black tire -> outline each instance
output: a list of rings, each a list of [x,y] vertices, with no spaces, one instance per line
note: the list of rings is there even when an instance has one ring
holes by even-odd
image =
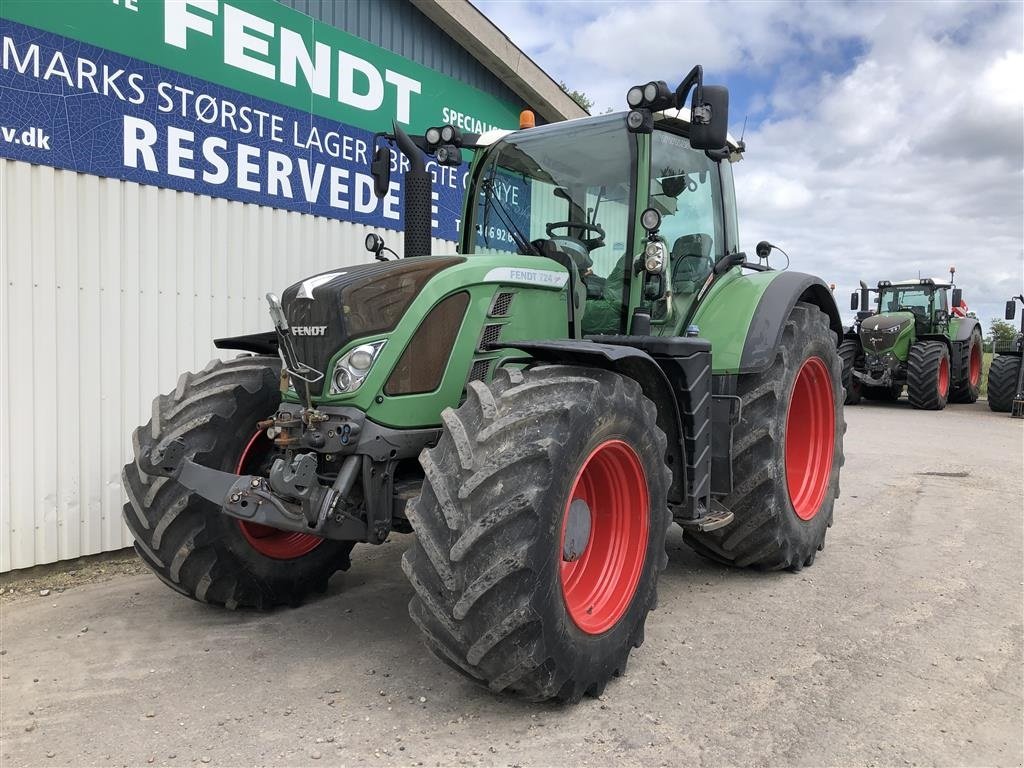
[[[949,350],[945,343],[936,341],[924,341],[913,344],[910,348],[907,365],[907,389],[908,399],[913,407],[926,410],[941,410],[945,408],[948,400],[951,378]]]
[[[734,490],[723,502],[735,515],[734,521],[724,528],[703,533],[686,532],[685,539],[697,552],[709,558],[732,566],[751,566],[768,570],[798,570],[813,563],[817,552],[823,549],[827,529],[832,523],[834,503],[839,494],[839,475],[844,462],[843,437],[845,432],[841,362],[827,316],[814,305],[801,302],[790,312],[773,365],[764,372],[739,376],[736,393],[742,398],[742,415],[734,437]],[[822,500],[807,520],[798,515],[788,488],[787,448],[789,413],[797,378],[806,360],[819,358],[828,374],[834,402],[832,459]]]
[[[324,591],[333,572],[347,569],[353,543],[323,540],[309,553],[288,560],[270,558],[256,550],[244,536],[237,520],[219,512],[219,507],[168,478],[146,475],[135,461],[124,468],[122,476],[129,501],[123,508],[123,517],[135,538],[135,550],[155,574],[174,590],[196,600],[229,608],[248,607],[267,609],[280,604],[298,605],[309,593]],[[154,399],[151,420],[133,434],[136,461],[143,447],[151,447],[172,436],[186,441],[186,456],[210,467],[233,473],[259,422],[274,413],[280,401],[279,382],[280,363],[276,358],[248,356],[225,362],[214,360],[198,374],[182,374],[174,392]]]
[[[949,402],[958,403],[975,403],[980,395],[981,368],[983,360],[981,329],[976,326],[973,331],[970,339],[963,343],[954,344],[954,349],[960,357],[957,368],[960,375],[959,379],[951,389],[949,396]],[[971,356],[976,355],[977,371],[977,377],[972,383],[971,376]]]
[[[903,384],[899,383],[894,383],[889,386],[864,386],[862,390],[862,395],[865,399],[882,402],[895,402],[899,400],[903,391]]]
[[[989,408],[996,412],[1010,412],[1016,392],[1022,357],[1010,355],[998,355],[992,359],[988,374],[987,394]]]
[[[624,672],[629,652],[643,642],[645,617],[655,604],[657,575],[666,566],[665,535],[671,522],[666,503],[669,473],[665,463],[666,438],[657,425],[657,411],[635,381],[608,371],[564,366],[543,366],[521,371],[499,371],[491,385],[471,381],[466,402],[460,408],[443,412],[444,432],[437,446],[420,454],[425,476],[421,494],[409,507],[417,541],[403,556],[403,569],[416,591],[408,608],[431,650],[452,667],[496,692],[506,691],[533,701],[552,699],[575,702],[585,694],[600,695],[608,681]],[[635,591],[624,595],[623,611],[601,635],[582,631],[569,613],[561,582],[563,517],[578,474],[593,450],[611,440],[624,441],[634,453],[650,500],[646,546],[634,549],[642,563]]]
[[[857,364],[861,362],[863,358],[860,341],[851,339],[847,339],[840,344],[838,350],[842,365],[842,382],[845,392],[845,405],[854,405],[860,403],[862,395],[863,386],[860,380],[855,377],[853,372]]]

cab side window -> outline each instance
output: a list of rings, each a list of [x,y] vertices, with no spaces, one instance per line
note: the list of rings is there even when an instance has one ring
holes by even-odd
[[[686,138],[657,129],[652,136],[651,155],[651,175],[649,187],[649,205],[657,209],[663,218],[659,234],[664,238],[670,252],[673,291],[677,294],[691,294],[697,292],[710,274],[716,261],[725,255],[724,229],[717,201],[722,199],[717,165],[702,151],[692,150]]]

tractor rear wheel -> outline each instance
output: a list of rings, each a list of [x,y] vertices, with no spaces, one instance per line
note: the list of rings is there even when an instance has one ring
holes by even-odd
[[[298,605],[310,592],[324,591],[333,572],[347,569],[353,542],[337,542],[239,521],[220,512],[217,505],[197,495],[170,478],[146,475],[135,461],[124,468],[122,475],[129,502],[124,506],[123,517],[135,538],[135,549],[146,564],[171,588],[195,600],[231,608],[248,607],[267,609],[280,604]],[[182,375],[174,392],[154,399],[151,421],[133,433],[135,455],[169,437],[179,437],[186,443],[186,456],[208,467],[236,473],[266,475],[274,455],[274,446],[255,425],[275,412],[280,401],[279,382],[280,362],[275,358],[251,355],[226,362],[215,360],[199,373]]]
[[[861,400],[863,386],[861,382],[854,374],[855,365],[863,359],[863,355],[859,341],[847,339],[840,344],[838,350],[842,365],[842,382],[845,392],[845,405],[857,405]]]
[[[827,316],[814,305],[801,302],[794,307],[786,323],[774,363],[767,371],[739,376],[737,391],[743,402],[741,420],[734,435],[734,490],[723,502],[736,516],[730,525],[711,532],[686,532],[685,539],[698,553],[725,564],[774,570],[785,569],[798,570],[813,563],[817,552],[823,549],[827,528],[831,526],[835,499],[839,496],[839,473],[844,462],[843,437],[845,432],[841,362]]]
[[[1000,354],[993,358],[988,375],[987,395],[989,408],[996,412],[1010,412],[1016,392],[1022,358],[1017,356]]]
[[[975,327],[969,340],[954,347],[960,356],[959,364],[960,380],[951,389],[949,400],[955,403],[974,403],[979,398],[983,359],[983,349],[981,332],[979,328]]]
[[[432,651],[451,666],[496,692],[505,691],[533,700],[577,701],[585,694],[600,695],[608,681],[624,672],[629,652],[643,642],[645,618],[656,602],[657,575],[666,565],[665,537],[670,521],[667,505],[666,437],[658,427],[656,409],[633,380],[605,370],[546,365],[522,371],[500,370],[490,385],[471,381],[464,405],[443,411],[444,432],[437,446],[420,454],[425,477],[420,495],[407,509],[417,540],[403,557],[403,569],[416,591],[408,609]]]
[[[924,341],[913,344],[910,348],[907,365],[907,392],[910,403],[915,408],[929,410],[943,410],[946,406],[950,389],[950,360],[948,347],[945,343],[936,341]]]

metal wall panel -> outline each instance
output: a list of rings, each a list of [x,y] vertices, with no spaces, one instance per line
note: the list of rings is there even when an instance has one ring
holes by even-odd
[[[121,466],[131,459],[131,432],[148,418],[153,396],[173,389],[180,372],[199,369],[217,354],[212,338],[269,329],[264,295],[311,274],[369,259],[361,243],[371,228],[346,222],[5,160],[0,160],[0,548],[0,572],[126,547],[132,540],[121,520]],[[434,253],[454,253],[455,243],[435,239]],[[401,254],[402,235],[388,231],[387,243]]]
[[[511,104],[520,104],[522,99],[453,39],[410,3],[389,0],[277,0],[285,5],[376,45],[499,98]]]

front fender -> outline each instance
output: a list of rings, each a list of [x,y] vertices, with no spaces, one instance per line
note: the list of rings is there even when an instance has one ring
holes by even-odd
[[[712,343],[713,369],[715,374],[756,373],[767,369],[772,364],[789,314],[798,301],[815,304],[828,316],[830,326],[839,342],[844,334],[840,313],[830,289],[820,278],[800,272],[782,271],[769,271],[744,274],[737,268],[736,272],[715,284],[701,302],[693,321],[700,329],[700,336]]]

